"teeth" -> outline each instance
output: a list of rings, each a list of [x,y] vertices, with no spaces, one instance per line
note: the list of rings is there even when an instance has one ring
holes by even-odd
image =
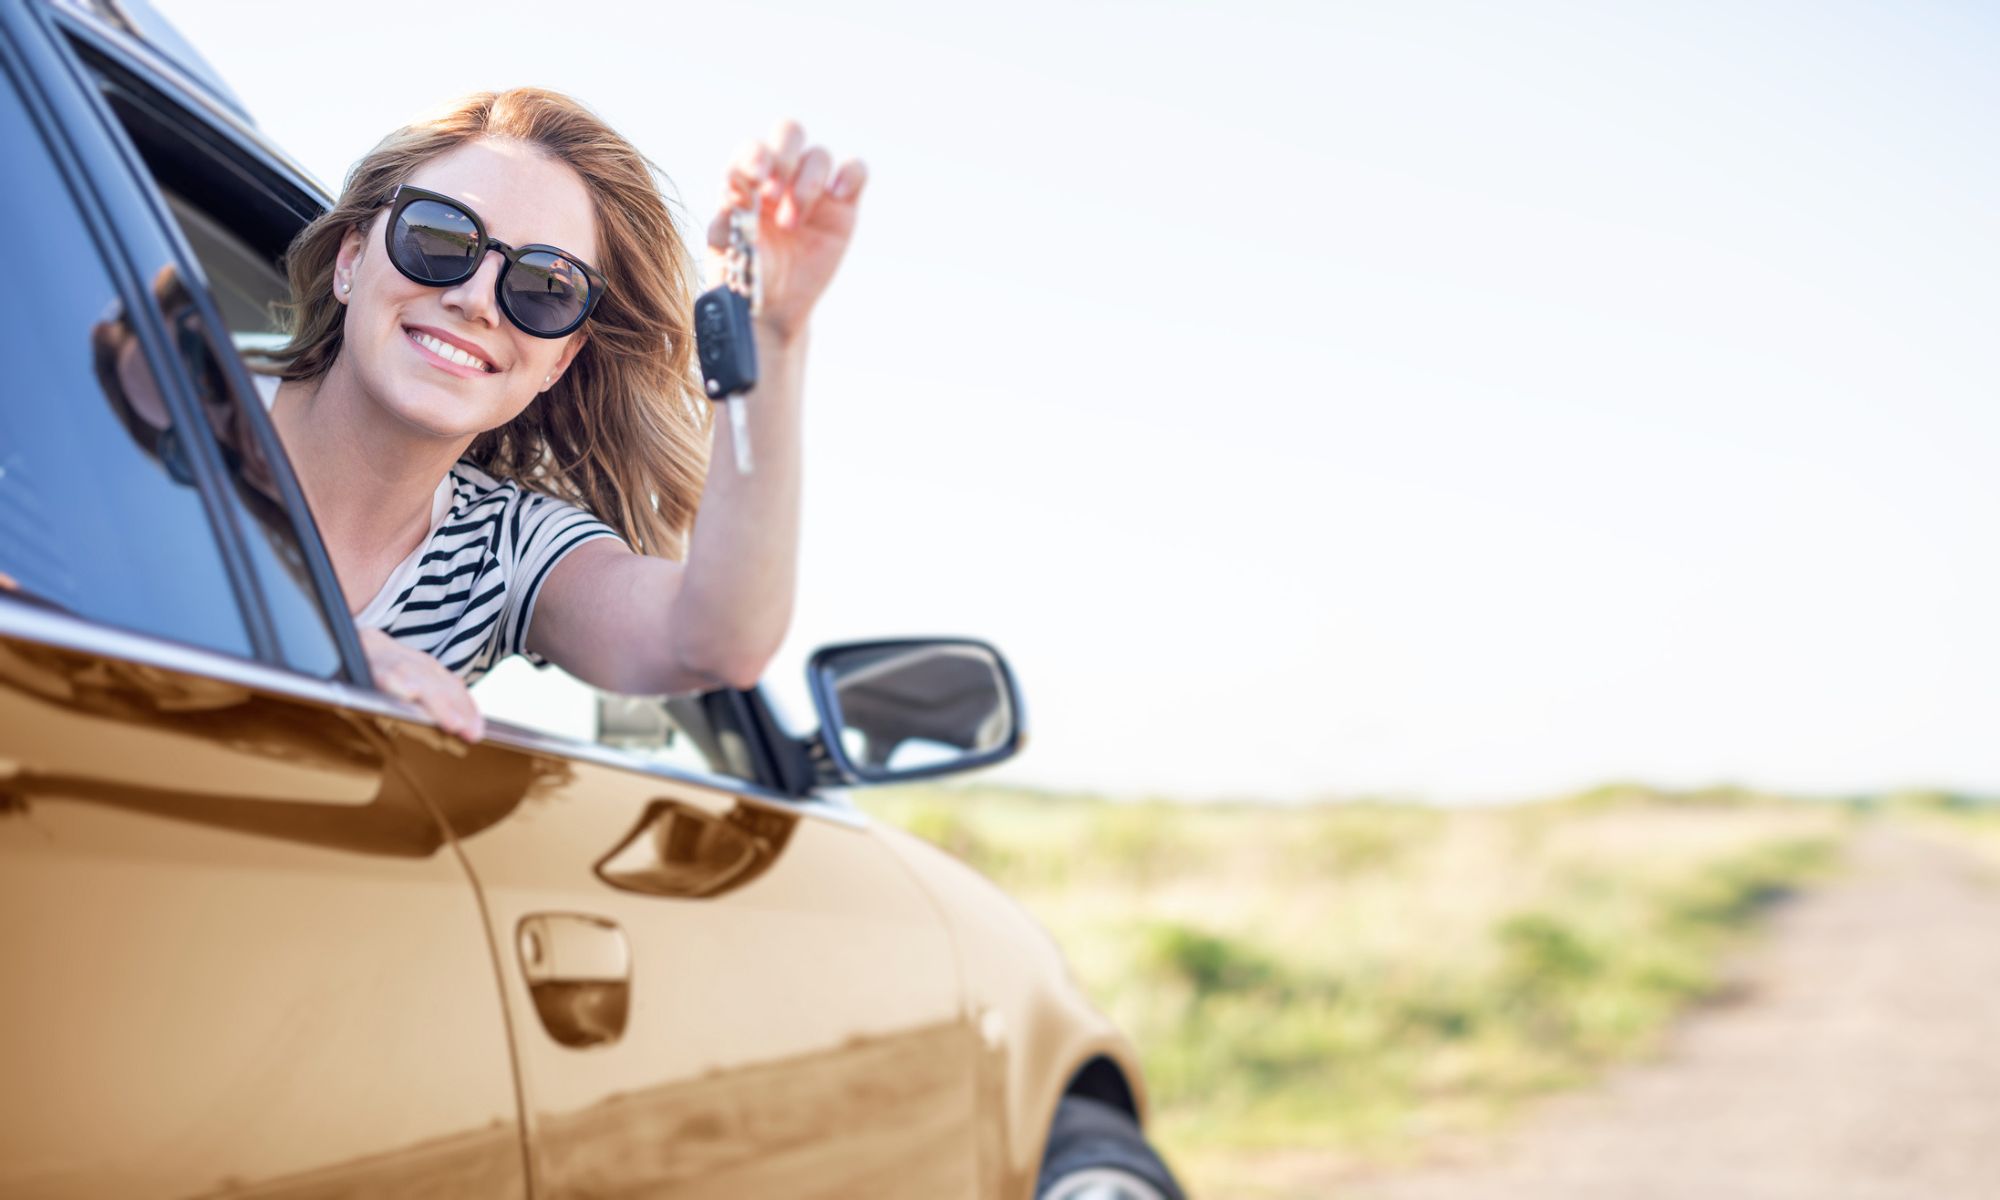
[[[409,336],[421,345],[449,361],[465,366],[483,370],[491,370],[490,364],[450,344],[418,331],[410,330]]]

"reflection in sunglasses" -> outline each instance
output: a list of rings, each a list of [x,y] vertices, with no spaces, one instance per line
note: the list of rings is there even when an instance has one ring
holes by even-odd
[[[525,258],[516,267],[531,276],[531,282],[540,282],[543,291],[582,291],[586,282],[577,273],[572,265],[564,260],[535,261]]]
[[[559,250],[533,245],[520,249],[486,235],[485,227],[476,214],[456,200],[405,184],[399,185],[390,198],[392,219],[384,234],[390,259],[401,272],[417,282],[436,287],[451,287],[476,273],[487,251],[498,250],[505,260],[494,285],[500,308],[516,326],[536,337],[558,337],[580,325],[603,292],[603,283],[588,266]]]
[[[447,247],[458,250],[469,256],[474,248],[475,236],[469,231],[464,232],[427,226],[418,226],[419,230],[428,238],[441,242]]]

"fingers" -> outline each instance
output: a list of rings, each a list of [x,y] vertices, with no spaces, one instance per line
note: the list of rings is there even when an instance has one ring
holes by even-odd
[[[739,202],[757,193],[762,185],[771,178],[774,159],[770,148],[761,142],[753,141],[743,145],[729,164],[727,174],[727,189]]]
[[[777,124],[769,140],[774,158],[771,177],[777,188],[767,188],[767,193],[775,198],[794,178],[798,171],[806,146],[804,130],[796,120],[786,118]]]
[[[866,166],[857,160],[846,160],[834,171],[832,154],[823,147],[807,145],[802,127],[794,120],[781,121],[767,139],[743,144],[728,166],[721,207],[707,229],[708,245],[719,251],[727,248],[729,240],[729,209],[745,207],[756,201],[761,216],[768,215],[778,228],[793,229],[809,222],[818,204],[827,199],[853,204],[867,180]]]
[[[361,638],[376,683],[384,692],[420,707],[444,730],[473,743],[483,737],[483,717],[464,682],[431,656],[395,641],[389,635],[373,629],[361,631]]]
[[[788,191],[781,200],[776,213],[777,224],[782,228],[796,228],[811,213],[825,189],[831,169],[831,156],[824,148],[813,147],[802,155]]]
[[[731,213],[740,206],[737,197],[726,191],[721,207],[709,225],[707,232],[707,242],[710,248],[719,252],[727,249],[729,245]]]
[[[728,248],[731,210],[753,207],[753,200],[770,201],[777,161],[772,147],[761,140],[743,143],[728,165],[720,208],[708,226],[707,239],[710,248],[720,251]]]
[[[833,198],[849,202],[856,200],[867,180],[867,169],[864,163],[857,159],[849,159],[842,163],[832,180],[829,193]]]
[[[440,666],[436,671],[408,665],[390,672],[391,692],[421,707],[443,730],[475,743],[483,736],[483,719],[464,684]]]
[[[483,718],[463,681],[440,666],[437,675],[424,689],[424,698],[419,702],[441,727],[469,742],[477,742],[483,735]]]

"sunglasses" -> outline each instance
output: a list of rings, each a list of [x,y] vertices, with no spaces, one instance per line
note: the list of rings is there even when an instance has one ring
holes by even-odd
[[[457,284],[475,275],[488,250],[499,250],[504,260],[494,287],[498,306],[513,324],[529,335],[545,338],[562,337],[580,327],[607,289],[603,275],[561,248],[540,244],[514,247],[487,236],[482,219],[458,199],[402,183],[391,196],[385,235],[388,258],[403,275],[418,283],[441,288]]]

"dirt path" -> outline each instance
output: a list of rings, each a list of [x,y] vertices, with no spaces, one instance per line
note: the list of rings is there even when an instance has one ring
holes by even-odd
[[[1465,1161],[1317,1192],[1357,1200],[1534,1200],[1740,1197],[1753,1200],[1990,1200],[2000,1196],[2000,877],[1962,851],[1887,830],[1873,830],[1856,840],[1851,874],[1779,911],[1758,951],[1743,964],[1740,998],[1684,1021],[1658,1060],[1621,1069],[1599,1087],[1540,1107],[1504,1145],[1467,1154]]]

